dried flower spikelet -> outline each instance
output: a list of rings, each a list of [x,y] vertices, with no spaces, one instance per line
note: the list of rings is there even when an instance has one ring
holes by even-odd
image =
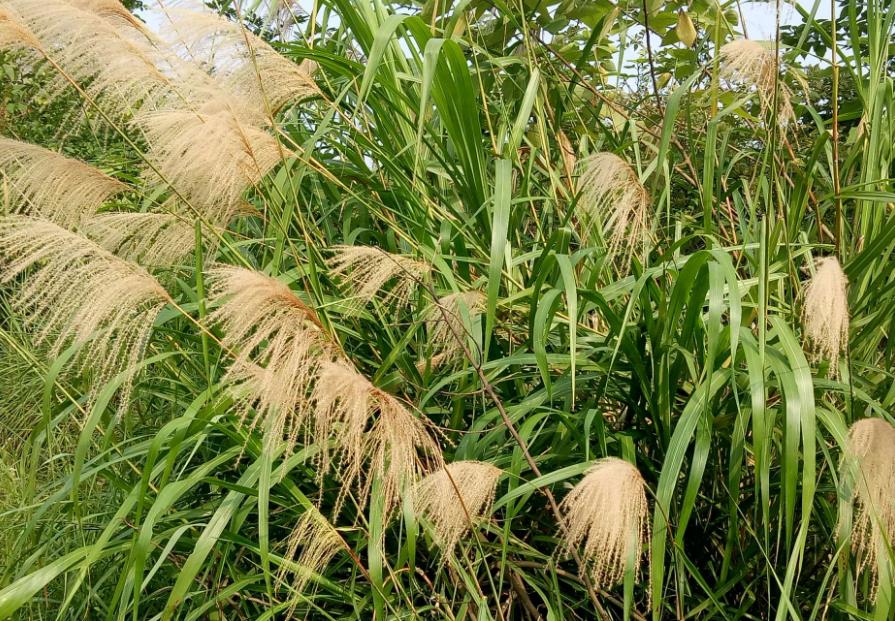
[[[310,396],[309,386],[322,363],[332,356],[332,347],[314,310],[301,301],[287,285],[266,275],[245,268],[222,265],[209,270],[209,297],[220,305],[209,316],[210,323],[222,329],[224,346],[235,351],[235,358],[225,377],[239,398],[236,406],[243,424],[250,415],[255,415],[249,427],[261,426],[269,443],[285,441],[287,453],[291,454],[309,410]]]
[[[866,569],[870,572],[872,587],[872,598],[876,597],[879,573],[878,561],[888,558],[888,550],[895,538],[895,445],[895,428],[885,420],[872,418],[856,421],[850,429],[847,449],[844,453],[841,466],[841,481],[850,488],[850,502],[856,504],[857,510],[851,527],[852,547],[856,556],[859,572]]]
[[[467,339],[467,332],[464,322],[464,315],[471,320],[480,315],[485,306],[486,296],[478,291],[466,291],[468,292],[453,293],[439,298],[436,303],[428,309],[426,323],[429,340],[436,354],[437,360],[440,364],[461,354],[463,345]],[[433,358],[432,367],[437,366]]]
[[[148,34],[144,24],[131,13],[122,3],[117,0],[65,0],[70,4],[80,9],[91,12],[112,22],[118,24],[135,29],[144,34]]]
[[[371,476],[367,477],[361,498],[368,498],[375,479],[380,480],[383,511],[387,516],[397,504],[404,493],[419,481],[430,470],[441,467],[443,462],[439,446],[429,432],[425,423],[411,414],[397,398],[378,390],[375,395],[379,416],[366,439],[366,453],[370,462]]]
[[[500,469],[488,463],[476,461],[457,461],[428,475],[413,488],[413,503],[415,512],[425,515],[432,524],[433,535],[445,558],[451,555],[457,544],[470,530],[477,521],[489,514],[493,503],[497,483],[502,473]]]
[[[600,227],[605,242],[607,257],[610,262],[619,256],[626,261],[646,247],[651,226],[650,201],[648,193],[639,180],[636,173],[624,160],[612,153],[600,152],[587,157],[579,163],[580,173],[578,184],[581,218],[584,228],[582,236],[586,241],[594,228]]]
[[[273,137],[264,131],[240,121],[234,114],[224,110],[209,114],[175,110],[141,113],[134,121],[145,134],[150,147],[147,156],[153,167],[145,175],[161,188],[170,186],[191,202],[193,207],[213,222],[221,222],[250,186],[257,185],[265,175],[287,155]]]
[[[566,547],[571,550],[583,543],[583,552],[592,573],[592,578],[597,589],[617,584],[622,578],[632,562],[638,575],[644,545],[649,539],[648,508],[644,482],[637,468],[622,459],[604,458],[596,462],[562,502],[566,533]]]
[[[162,36],[189,58],[203,66],[231,91],[248,100],[260,111],[275,112],[288,103],[316,94],[318,90],[312,76],[317,66],[308,60],[298,64],[282,56],[266,42],[238,24],[209,11],[176,8],[165,11],[169,18]]]
[[[128,189],[126,185],[84,162],[70,158],[36,145],[0,137],[0,174],[8,180],[12,197],[11,206],[13,211],[51,220],[67,228],[77,225],[84,216],[93,214],[111,197]]]
[[[92,11],[79,8],[63,0],[6,0],[7,6],[12,7],[41,44],[48,57],[85,90],[92,100],[101,102],[104,113],[114,116],[127,116],[136,108],[170,96],[170,83],[147,54],[148,46],[143,45],[109,21]],[[57,74],[44,93],[52,100],[69,91],[70,82],[61,74]]]
[[[83,223],[83,230],[89,237],[108,250],[123,258],[145,266],[155,267],[177,265],[195,250],[195,228],[188,222],[174,214],[147,212],[108,212],[91,217]]]
[[[0,218],[0,256],[2,260],[2,282],[9,282],[26,273],[27,278],[14,294],[13,307],[37,328],[37,342],[50,342],[52,355],[57,355],[70,343],[82,344],[78,359],[78,371],[95,373],[95,385],[99,387],[119,372],[131,372],[140,360],[151,334],[155,318],[170,298],[162,286],[142,268],[118,258],[82,236],[68,231],[51,222],[22,216]],[[132,377],[127,377],[119,396],[122,408],[126,407],[130,394]]]
[[[0,5],[0,50],[40,49],[40,44],[37,38],[23,22],[19,16],[9,7]]]
[[[802,320],[807,349],[815,360],[826,359],[830,361],[830,375],[838,374],[838,361],[840,353],[846,349],[848,343],[849,319],[847,292],[848,281],[836,257],[827,257],[817,260],[814,276],[810,280],[805,290],[805,300],[802,312]]]
[[[334,441],[336,452],[340,455],[338,469],[343,485],[338,507],[351,486],[359,482],[364,460],[364,434],[377,409],[376,387],[348,361],[339,359],[322,363],[311,397],[314,420],[312,438],[320,444],[318,475],[320,479],[333,468],[330,440]]]
[[[352,291],[356,303],[363,304],[368,303],[380,294],[383,303],[405,304],[413,292],[419,279],[429,272],[431,268],[428,264],[401,255],[391,254],[377,247],[363,246],[335,246],[336,253],[328,262],[332,275],[341,276]],[[392,286],[385,291],[386,285],[393,280]]]
[[[777,93],[777,111],[778,121],[785,122],[793,117],[790,90],[779,77],[779,64],[777,55],[771,44],[745,39],[738,39],[722,46],[720,52],[722,63],[722,73],[727,79],[755,88],[763,109],[772,111],[775,98],[775,90]]]
[[[285,584],[287,573],[293,574],[292,587],[298,594],[303,593],[309,582],[322,572],[332,559],[345,546],[342,538],[333,525],[315,508],[308,508],[301,516],[289,536],[284,557],[287,562],[282,564],[277,576],[277,588]]]
[[[342,492],[336,504],[337,513],[351,487],[357,487],[361,503],[369,497],[374,476],[381,480],[384,509],[388,512],[406,486],[418,480],[426,467],[440,460],[440,452],[422,422],[409,413],[399,400],[376,387],[349,362],[343,359],[323,363],[315,384],[312,399],[315,422],[311,437],[320,445],[319,478],[334,468],[329,443],[334,444],[340,460],[336,469],[342,482]],[[364,466],[369,462],[368,470],[372,475],[364,475]]]

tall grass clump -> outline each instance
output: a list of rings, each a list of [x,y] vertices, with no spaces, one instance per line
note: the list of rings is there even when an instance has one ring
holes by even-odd
[[[781,7],[761,6],[774,30],[761,42],[734,3],[405,3],[362,0],[191,2],[148,0],[0,0],[0,619],[430,619],[494,621],[553,619],[890,619],[895,612],[892,557],[895,268],[893,85],[895,8],[882,0],[799,7],[790,21]]]

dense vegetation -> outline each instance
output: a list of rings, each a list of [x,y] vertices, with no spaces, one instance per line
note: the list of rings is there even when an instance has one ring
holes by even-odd
[[[433,619],[892,618],[895,526],[895,366],[888,336],[895,314],[895,192],[892,187],[894,4],[881,0],[833,0],[831,20],[801,6],[802,26],[778,27],[775,42],[748,40],[737,1],[562,2],[321,0],[306,3],[218,1],[199,8],[101,0],[0,0],[0,456],[0,619]]]

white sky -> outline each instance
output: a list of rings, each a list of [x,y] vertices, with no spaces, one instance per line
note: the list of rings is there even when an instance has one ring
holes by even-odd
[[[775,38],[776,27],[775,22],[776,2],[762,2],[754,1],[742,3],[742,10],[749,38],[760,40],[767,40]],[[789,25],[801,23],[801,16],[793,5],[785,2],[781,2],[780,15],[780,25]],[[830,4],[827,0],[819,3],[815,18],[820,19],[830,19]],[[810,12],[815,0],[798,0],[798,4]]]

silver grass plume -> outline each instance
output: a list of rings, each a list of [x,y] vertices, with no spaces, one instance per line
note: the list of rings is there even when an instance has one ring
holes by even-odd
[[[44,58],[56,64],[112,117],[129,117],[134,110],[155,110],[184,107],[200,112],[213,101],[216,108],[226,107],[243,119],[264,119],[263,110],[253,110],[245,101],[245,97],[230,91],[225,86],[194,64],[179,57],[116,0],[3,0],[10,4],[0,6],[4,17],[16,17],[11,21],[0,20],[0,48],[6,47],[4,33],[14,24],[19,25],[10,35],[20,48],[24,40]],[[52,99],[69,90],[70,83],[59,73],[51,82],[46,94]],[[24,18],[13,12],[11,4],[21,9]]]
[[[870,572],[872,590],[871,597],[876,598],[881,562],[888,562],[888,551],[895,541],[895,428],[883,419],[869,418],[856,421],[849,430],[848,442],[840,467],[840,477],[850,505],[856,505],[857,510],[851,525],[852,548],[855,554],[859,573],[865,569]],[[841,522],[839,531],[849,528],[850,524]],[[846,516],[840,513],[840,520]]]
[[[184,54],[207,69],[227,88],[241,98],[249,100],[257,109],[275,112],[288,103],[316,94],[318,90],[312,76],[316,66],[313,62],[294,63],[272,48],[269,44],[240,25],[211,12],[177,8],[165,10],[169,18],[167,32],[162,35],[174,46],[181,48]]]
[[[754,88],[765,111],[774,109],[775,89],[777,93],[777,112],[779,121],[785,122],[791,119],[793,115],[790,90],[779,77],[779,61],[771,43],[754,41],[747,39],[738,39],[722,46],[720,52],[722,63],[722,75],[732,81]]]
[[[428,264],[401,255],[391,254],[377,247],[344,245],[334,247],[335,253],[328,262],[332,275],[342,277],[354,296],[353,304],[365,304],[379,296],[384,303],[394,303],[399,306],[405,304],[415,289],[418,281],[432,269]],[[385,289],[391,281],[391,287]]]
[[[459,542],[478,521],[489,514],[494,500],[496,485],[503,471],[488,463],[477,461],[459,461],[450,464],[428,475],[412,489],[414,511],[427,517],[432,526],[434,539],[441,549],[443,558],[450,557]]]
[[[485,306],[486,298],[484,294],[478,291],[468,291],[449,294],[440,298],[427,310],[426,321],[426,329],[429,341],[435,353],[432,362],[433,367],[462,355],[463,351],[462,345],[467,341],[467,332],[464,322],[464,316],[472,320],[483,312]]]
[[[414,485],[428,472],[442,466],[442,455],[439,447],[422,420],[416,417],[396,398],[379,390],[376,396],[378,404],[379,416],[367,437],[366,449],[372,474],[366,480],[361,497],[369,498],[374,480],[378,478],[381,483],[382,506],[385,514],[389,515],[399,502],[404,493]]]
[[[132,14],[122,3],[117,0],[65,0],[79,9],[91,12],[114,23],[135,29],[146,35],[149,35],[143,23]]]
[[[134,109],[160,99],[170,97],[171,89],[169,81],[147,54],[147,46],[96,13],[75,6],[63,0],[5,0],[5,5],[15,11],[40,44],[41,53],[56,64],[94,100],[108,104],[102,106],[106,113],[115,116],[126,116]],[[60,73],[46,91],[48,97],[55,98],[68,91],[70,84]]]
[[[282,564],[277,576],[277,584],[278,588],[284,584],[288,573],[293,574],[292,587],[298,595],[304,593],[308,583],[325,568],[336,554],[345,547],[342,537],[331,523],[316,508],[310,507],[302,514],[289,536],[284,557],[288,562]]]
[[[338,473],[343,482],[342,497],[346,494],[352,485],[359,481],[364,461],[364,433],[377,410],[376,387],[347,360],[338,359],[322,363],[311,397],[314,420],[312,436],[320,445],[318,476],[321,480],[326,473],[333,469],[332,456],[329,440],[334,440],[334,449],[339,456]]]
[[[36,331],[36,342],[50,342],[52,355],[57,355],[70,343],[82,345],[77,365],[78,371],[95,373],[95,385],[101,385],[120,372],[132,372],[142,356],[151,334],[156,315],[171,299],[162,286],[142,268],[116,257],[84,237],[66,230],[51,222],[22,216],[10,216],[0,219],[0,254],[2,282],[7,283],[27,275],[14,294],[13,306]],[[130,397],[132,375],[122,387],[119,399],[124,409]]]
[[[646,247],[651,229],[650,197],[640,182],[636,173],[623,159],[609,152],[601,152],[589,156],[579,162],[578,190],[580,194],[578,205],[584,227],[582,238],[589,240],[593,229],[601,230],[606,246],[607,259],[611,264],[617,257],[627,261]]]
[[[40,49],[40,43],[32,32],[27,27],[19,16],[10,7],[0,4],[0,50],[15,50]]]
[[[638,575],[644,544],[649,540],[649,523],[645,484],[637,468],[624,460],[609,457],[597,461],[563,501],[561,506],[565,522],[565,545],[569,550],[583,544],[583,555],[589,567],[594,585],[598,588],[608,587],[619,582],[627,569],[634,569]]]
[[[245,268],[222,265],[209,270],[209,297],[219,305],[209,316],[210,323],[222,328],[224,345],[235,350],[235,358],[225,377],[238,397],[236,408],[244,424],[251,414],[250,428],[261,425],[269,446],[285,440],[287,452],[291,453],[310,409],[310,386],[321,364],[335,355],[334,349],[313,309],[302,302],[287,285],[266,275]]]
[[[312,437],[322,445],[318,473],[321,477],[334,468],[328,441],[333,441],[339,457],[337,471],[343,483],[342,494],[337,503],[337,510],[350,488],[356,484],[362,500],[368,497],[374,476],[382,480],[385,511],[390,509],[406,486],[418,480],[426,466],[440,460],[440,452],[421,421],[410,414],[398,399],[376,387],[347,360],[342,359],[322,363],[312,394],[312,407],[315,420]],[[364,466],[368,462],[371,475],[363,476]]]
[[[126,185],[84,162],[64,156],[39,146],[7,138],[0,137],[0,176],[7,178],[11,195],[11,206],[13,211],[51,220],[67,228],[75,227],[85,216],[94,214],[111,197],[128,189]]]
[[[802,312],[802,318],[806,349],[811,353],[815,361],[826,359],[830,361],[830,375],[837,376],[839,355],[847,348],[849,331],[849,317],[847,293],[848,280],[835,256],[817,260],[814,274],[811,278],[805,290],[805,300]]]
[[[207,218],[216,223],[227,217],[249,187],[257,184],[286,154],[274,138],[266,132],[243,122],[229,110],[220,110],[209,114],[178,110],[164,110],[139,114],[134,121],[145,134],[149,147],[147,157],[155,168],[146,172],[147,177],[163,188],[170,184]]]
[[[107,212],[91,217],[84,221],[82,228],[86,235],[108,250],[123,258],[148,267],[158,267],[176,265],[195,250],[195,228],[188,221],[174,214],[150,212]]]

